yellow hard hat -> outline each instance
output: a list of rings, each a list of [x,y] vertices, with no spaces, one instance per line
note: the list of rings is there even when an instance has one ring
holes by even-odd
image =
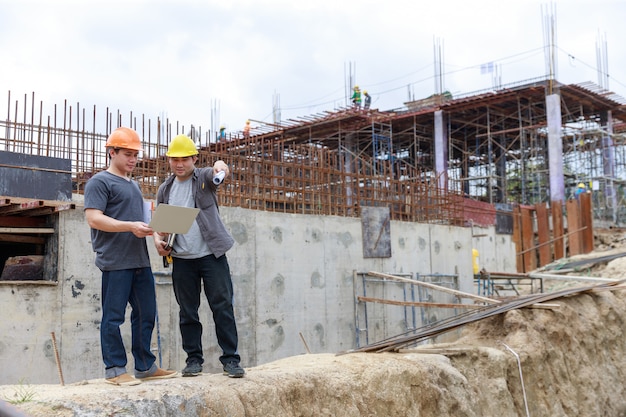
[[[363,90],[363,93],[366,94],[367,94],[367,90]]]
[[[139,136],[136,131],[130,128],[126,127],[119,127],[112,132],[109,136],[106,142],[105,147],[109,147],[127,149],[140,151],[142,150],[141,143]]]
[[[354,88],[355,90],[359,90],[359,86],[357,85],[355,85]]]
[[[182,134],[173,138],[169,145],[168,150],[166,153],[166,156],[171,157],[186,157],[195,155],[199,154],[193,141],[187,136]]]
[[[581,183],[578,184],[578,188],[586,188],[585,184],[581,182]]]

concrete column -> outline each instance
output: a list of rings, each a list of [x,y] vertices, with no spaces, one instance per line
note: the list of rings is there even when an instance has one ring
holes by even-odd
[[[613,128],[612,111],[601,112],[601,126],[604,131],[602,138],[602,154],[603,170],[605,181],[605,189],[604,191],[607,205],[610,209],[613,222],[617,222],[617,207],[618,201],[613,181],[615,177],[615,153],[614,144],[612,138]]]
[[[435,168],[435,173],[439,178],[439,188],[447,190],[448,188],[447,176],[448,160],[448,141],[447,132],[443,110],[437,110],[434,114],[434,148],[435,158],[434,162]]]
[[[550,197],[551,201],[565,201],[564,180],[563,157],[563,150],[561,134],[562,127],[561,124],[561,107],[559,94],[546,95],[547,125],[548,123],[548,145],[549,167]]]

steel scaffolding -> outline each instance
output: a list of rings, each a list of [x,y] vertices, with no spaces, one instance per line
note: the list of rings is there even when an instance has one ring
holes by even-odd
[[[626,109],[624,99],[591,84],[563,85],[553,80],[540,79],[457,97],[439,96],[407,104],[404,110],[385,111],[345,108],[276,123],[255,123],[248,136],[239,131],[230,132],[219,142],[217,133],[163,119],[91,108],[65,103],[50,115],[44,115],[42,102],[37,103],[34,95],[13,101],[9,91],[6,118],[0,122],[0,151],[64,158],[72,161],[72,176],[75,192],[81,193],[87,179],[107,166],[104,145],[109,132],[121,124],[136,129],[143,139],[145,150],[134,174],[147,198],[154,198],[158,185],[170,174],[165,154],[170,139],[179,133],[190,134],[196,141],[200,156],[199,166],[211,165],[218,157],[231,165],[232,176],[222,187],[219,194],[223,205],[292,213],[349,216],[359,216],[360,206],[390,206],[391,219],[463,225],[467,223],[466,200],[471,199],[495,205],[550,203],[550,190],[546,96],[548,87],[560,95],[565,189],[568,199],[579,182],[585,183],[593,194],[594,213],[599,218],[618,223],[626,222],[626,146]],[[435,144],[435,112],[444,116],[444,143]],[[445,146],[445,168],[435,168],[435,146]]]

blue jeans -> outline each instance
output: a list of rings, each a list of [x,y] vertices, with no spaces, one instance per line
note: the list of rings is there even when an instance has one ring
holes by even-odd
[[[218,259],[213,254],[197,259],[184,259],[173,257],[172,281],[175,295],[179,308],[179,323],[182,339],[183,349],[187,354],[187,363],[193,361],[204,362],[202,344],[201,340],[203,327],[200,321],[198,311],[201,299],[202,285],[210,308],[212,312],[216,330],[217,341],[223,353],[219,359],[222,365],[234,360],[239,363],[240,357],[237,351],[238,337],[233,306],[233,288],[228,261],[225,254]]]
[[[154,278],[150,267],[145,268],[109,271],[102,271],[102,320],[100,329],[101,347],[107,378],[114,377],[126,372],[127,356],[119,327],[124,323],[127,304],[131,304],[131,324],[132,344],[131,349],[134,360],[135,370],[140,372],[150,370],[155,362],[155,356],[151,351],[151,340],[156,318],[156,298]]]

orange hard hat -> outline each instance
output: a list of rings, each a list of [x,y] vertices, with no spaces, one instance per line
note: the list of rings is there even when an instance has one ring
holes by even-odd
[[[136,131],[130,128],[126,127],[119,127],[112,132],[109,136],[105,145],[107,147],[120,148],[133,150],[140,151],[142,150],[140,138]]]

